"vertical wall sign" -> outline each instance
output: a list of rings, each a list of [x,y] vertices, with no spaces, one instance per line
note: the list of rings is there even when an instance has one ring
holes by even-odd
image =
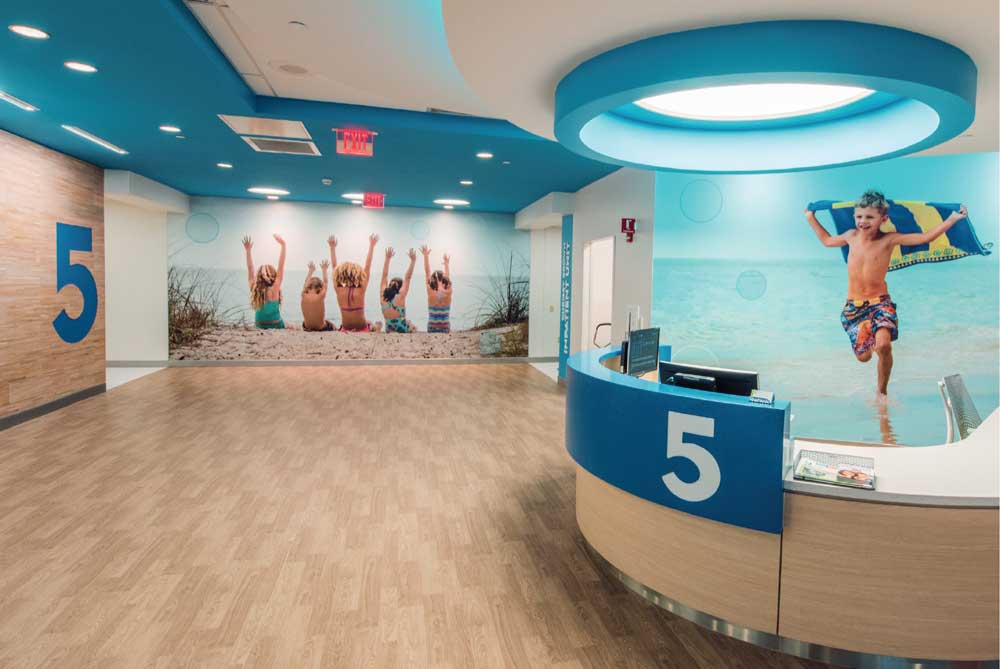
[[[70,317],[63,308],[52,323],[56,332],[62,340],[68,343],[76,343],[84,339],[90,331],[95,321],[98,304],[98,291],[94,276],[85,265],[71,263],[71,251],[92,253],[92,230],[88,227],[72,225],[56,222],[56,274],[57,292],[68,286],[75,286],[80,292],[83,299],[83,307],[80,314],[75,318]]]
[[[636,218],[621,218],[621,232],[626,235],[626,239],[628,243],[632,243],[634,240]]]
[[[573,215],[563,215],[562,220],[562,233],[560,303],[559,361],[558,366],[558,376],[563,380],[566,376],[566,364],[570,351],[570,344],[572,281],[572,237]]]
[[[367,130],[351,128],[333,128],[337,138],[336,143],[336,150],[337,154],[371,157],[373,156],[374,141],[374,137],[377,133]]]

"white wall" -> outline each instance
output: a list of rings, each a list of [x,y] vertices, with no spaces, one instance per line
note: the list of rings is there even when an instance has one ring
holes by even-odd
[[[106,358],[110,361],[155,361],[166,360],[168,356],[167,282],[167,213],[138,207],[113,200],[105,199],[106,271]]]
[[[649,323],[651,299],[655,172],[630,168],[623,168],[585,187],[576,193],[573,220],[573,250],[571,324],[571,353],[579,352],[582,321],[582,270],[583,244],[590,240],[615,235],[615,265],[612,342],[620,342],[626,334],[628,305],[640,305],[645,324]],[[636,218],[636,232],[633,243],[628,243],[622,234],[620,221],[622,217]]]
[[[530,295],[529,357],[553,357],[558,356],[559,328],[560,278],[561,246],[561,225],[542,229],[531,229],[531,257],[530,264],[531,272]]]

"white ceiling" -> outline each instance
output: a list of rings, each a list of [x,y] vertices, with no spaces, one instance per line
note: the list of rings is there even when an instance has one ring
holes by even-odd
[[[484,116],[493,116],[462,79],[451,58],[444,32],[439,0],[360,0],[351,2],[324,0],[186,0],[188,6],[256,94],[292,98],[425,111],[434,108]],[[281,66],[305,68],[304,75],[283,71]],[[304,23],[305,27],[293,25],[292,20]]]
[[[998,150],[1000,55],[998,48],[999,0],[822,0],[769,0],[760,3],[743,0],[704,0],[700,2],[665,2],[661,0],[541,0],[443,0],[443,15],[449,48],[458,70],[492,116],[504,118],[533,133],[553,139],[554,91],[559,81],[578,64],[604,51],[647,37],[694,28],[771,19],[840,19],[883,24],[918,32],[946,41],[966,51],[979,68],[979,81],[976,120],[965,134],[924,153],[960,153]]]

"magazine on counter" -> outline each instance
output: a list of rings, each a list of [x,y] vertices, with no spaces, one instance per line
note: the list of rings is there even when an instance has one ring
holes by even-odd
[[[794,469],[794,478],[809,481],[873,490],[875,489],[875,467],[874,458],[807,450],[801,450],[797,457]]]

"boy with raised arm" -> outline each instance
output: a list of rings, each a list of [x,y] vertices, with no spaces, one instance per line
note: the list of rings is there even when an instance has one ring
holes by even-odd
[[[854,214],[855,228],[838,235],[830,235],[816,217],[815,212],[805,209],[807,221],[821,243],[828,248],[849,246],[847,262],[848,276],[847,300],[841,315],[841,322],[851,341],[854,353],[860,362],[868,362],[874,353],[878,354],[877,391],[880,399],[885,399],[893,362],[891,342],[898,338],[898,321],[895,303],[890,299],[886,278],[892,254],[896,246],[911,246],[928,244],[939,237],[955,224],[967,216],[966,207],[962,206],[933,230],[917,233],[881,232],[880,227],[887,219],[888,203],[882,193],[870,189],[855,203]]]

